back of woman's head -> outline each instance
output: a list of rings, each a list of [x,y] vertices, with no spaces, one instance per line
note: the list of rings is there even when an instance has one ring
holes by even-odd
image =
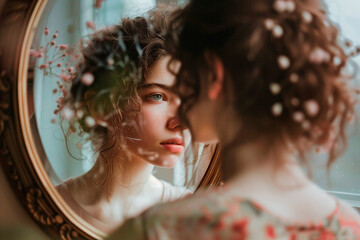
[[[265,138],[272,147],[293,145],[302,155],[313,145],[327,146],[329,150],[329,164],[334,160],[339,149],[347,144],[344,131],[347,120],[353,116],[355,100],[347,85],[350,77],[342,75],[349,59],[339,42],[338,31],[327,17],[320,1],[294,0],[226,0],[222,1],[208,0],[193,0],[182,10],[175,13],[167,37],[168,50],[175,58],[181,61],[182,65],[177,77],[179,89],[188,89],[186,96],[182,93],[182,104],[180,114],[186,122],[186,113],[199,97],[201,83],[212,69],[212,65],[207,56],[214,55],[220,59],[225,70],[224,99],[232,106],[240,120],[242,126],[232,143],[243,143]]]

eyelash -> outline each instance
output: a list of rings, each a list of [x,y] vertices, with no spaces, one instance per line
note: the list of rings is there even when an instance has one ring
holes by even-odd
[[[147,100],[153,101],[157,102],[166,101],[166,98],[164,94],[160,93],[153,93],[148,95],[144,98]],[[153,97],[155,96],[161,96],[162,99],[160,100],[155,100]]]

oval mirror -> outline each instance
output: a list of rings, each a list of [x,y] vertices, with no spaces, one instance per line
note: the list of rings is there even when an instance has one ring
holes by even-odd
[[[164,48],[161,32],[166,23],[165,19],[176,5],[182,5],[184,1],[170,1],[143,0],[69,1],[6,1],[2,17],[7,24],[2,26],[1,44],[3,50],[1,54],[2,72],[0,84],[1,98],[1,114],[0,131],[2,142],[2,157],[6,172],[21,202],[32,217],[49,235],[66,239],[101,239],[117,227],[127,218],[138,214],[154,204],[178,199],[190,195],[199,188],[220,183],[220,174],[218,158],[219,150],[217,145],[206,145],[193,143],[189,130],[182,126],[176,116],[179,100],[171,87],[175,80],[171,71],[176,71],[176,63],[170,64]],[[19,31],[10,31],[18,26]],[[9,64],[5,64],[5,59],[10,59]]]

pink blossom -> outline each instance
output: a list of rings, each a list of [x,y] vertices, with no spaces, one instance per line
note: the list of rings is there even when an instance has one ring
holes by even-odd
[[[38,52],[37,56],[35,57],[39,58],[43,57],[43,53],[42,52]]]
[[[96,2],[94,6],[94,8],[98,9],[101,8],[102,4],[105,0],[96,0]]]
[[[49,30],[45,30],[44,33],[46,35],[50,34],[49,33]]]
[[[65,97],[60,96],[56,101],[56,103],[61,104],[63,102],[64,98]]]
[[[68,69],[69,73],[73,73],[74,71],[74,67],[70,66],[72,67],[68,67]]]
[[[86,24],[87,27],[95,31],[96,30],[96,26],[94,22],[90,21],[87,21]]]
[[[48,64],[41,64],[40,67],[40,69],[46,69],[48,66]]]
[[[57,67],[61,67],[63,65],[60,63],[61,62],[57,63]]]
[[[82,76],[81,81],[82,83],[88,86],[92,84],[94,80],[94,78],[93,74],[89,73],[86,73]]]
[[[53,47],[56,43],[55,41],[51,41],[50,43]]]
[[[59,74],[59,77],[64,81],[66,81],[67,77],[68,76],[64,73],[60,73],[62,74]]]
[[[48,62],[50,66],[53,62],[51,61],[50,61]]]
[[[67,92],[66,88],[62,88],[61,91],[64,97],[66,97],[67,93]]]
[[[30,49],[30,56],[32,56],[37,57],[38,53],[35,49]]]
[[[60,44],[59,47],[60,50],[66,50],[68,48],[68,44]]]

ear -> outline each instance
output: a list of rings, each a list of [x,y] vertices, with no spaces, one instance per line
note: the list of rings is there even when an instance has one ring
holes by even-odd
[[[212,55],[211,58],[211,64],[213,68],[213,71],[210,77],[210,83],[211,81],[208,91],[208,95],[209,99],[214,100],[216,100],[219,96],[223,88],[224,76],[224,69],[223,64],[219,57]]]

